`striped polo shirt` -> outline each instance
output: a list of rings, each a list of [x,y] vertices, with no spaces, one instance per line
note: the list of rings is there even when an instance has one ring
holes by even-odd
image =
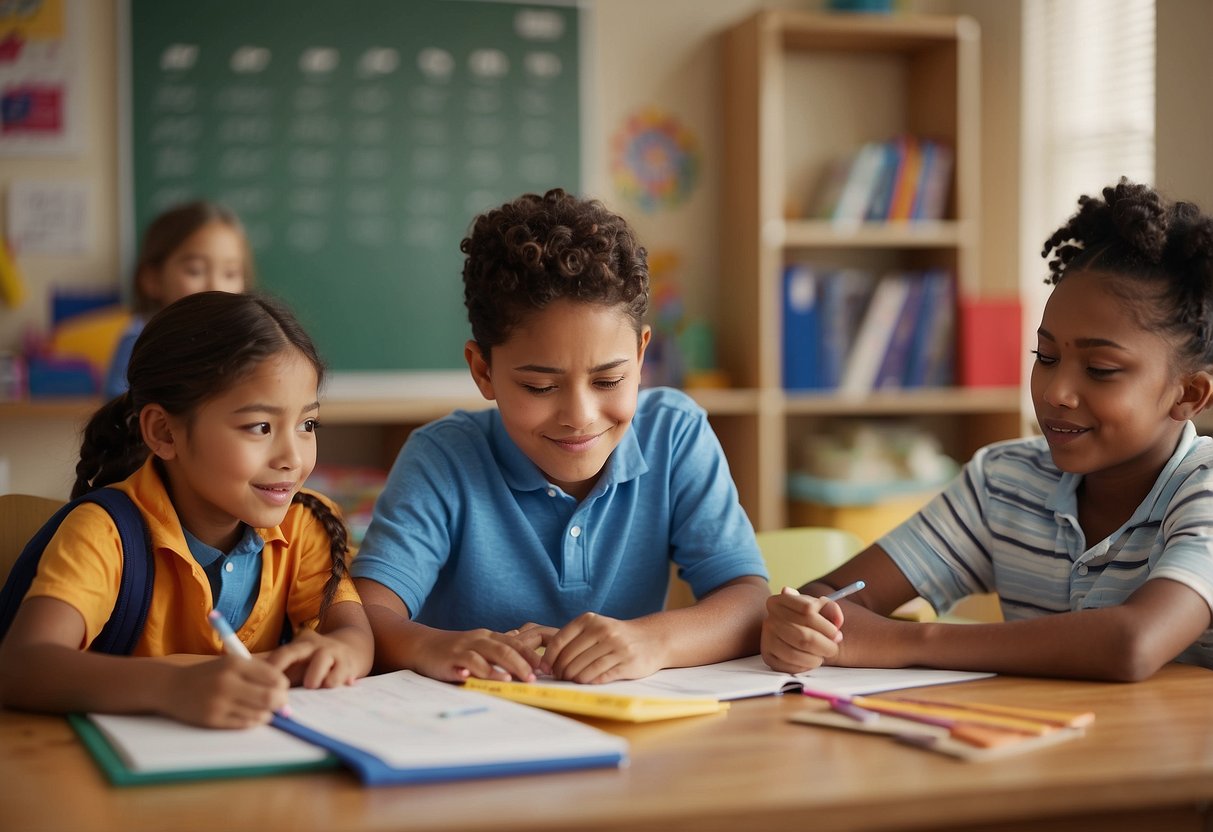
[[[1187,423],[1175,451],[1150,492],[1121,529],[1088,547],[1078,520],[1076,491],[1083,477],[1058,470],[1043,437],[999,442],[978,451],[959,476],[918,514],[878,541],[918,592],[938,610],[945,610],[961,598],[974,593],[997,592],[1005,620],[1020,620],[1048,614],[1119,605],[1149,578],[1168,578],[1192,588],[1213,610],[1213,438],[1197,436],[1193,423]],[[1177,659],[1213,669],[1213,629],[1208,629]]]

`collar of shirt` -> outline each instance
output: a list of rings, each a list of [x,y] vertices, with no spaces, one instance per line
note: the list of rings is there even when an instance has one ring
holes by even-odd
[[[184,531],[165,485],[165,478],[154,456],[149,456],[148,461],[129,478],[127,492],[135,501],[144,515],[152,546],[156,549],[167,549],[187,558],[191,556],[191,551],[185,538]],[[280,542],[290,545],[280,526],[256,530],[264,544]]]
[[[1196,428],[1190,420],[1185,425],[1176,449],[1158,476],[1151,490],[1134,512],[1125,526],[1132,526],[1154,519],[1160,519],[1170,496],[1161,500],[1174,473],[1189,452],[1197,436]],[[1084,475],[1063,472],[1047,504],[1048,509],[1063,517],[1077,518],[1077,489]]]
[[[229,557],[233,559],[242,559],[256,554],[262,550],[264,542],[256,530],[242,523],[243,533],[240,539],[230,552],[226,553],[201,541],[187,530],[183,529],[184,537],[190,552],[198,563],[205,569],[224,557]]]

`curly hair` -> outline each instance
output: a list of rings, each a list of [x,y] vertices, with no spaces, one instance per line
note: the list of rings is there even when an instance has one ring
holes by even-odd
[[[505,342],[526,316],[562,298],[622,308],[639,335],[648,306],[649,282],[646,250],[639,245],[627,222],[596,200],[582,199],[554,188],[543,195],[527,194],[474,218],[469,235],[462,240],[459,248],[466,256],[463,269],[464,295],[473,337],[487,360],[492,348]]]
[[[1084,195],[1078,200],[1080,209],[1044,243],[1042,258],[1053,254],[1046,283],[1059,284],[1067,275],[1082,271],[1107,276],[1109,289],[1118,294],[1141,326],[1166,334],[1175,342],[1180,365],[1186,370],[1213,365],[1213,220],[1190,202],[1169,202],[1150,186],[1132,183],[1122,177],[1117,185],[1103,188],[1102,199]]]

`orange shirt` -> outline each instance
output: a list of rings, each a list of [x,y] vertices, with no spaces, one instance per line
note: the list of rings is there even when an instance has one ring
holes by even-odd
[[[148,528],[155,564],[152,600],[142,635],[132,655],[159,656],[180,653],[212,655],[223,653],[222,643],[206,618],[213,605],[209,580],[189,551],[180,522],[151,457],[134,475],[115,486],[129,495],[141,511]],[[279,644],[285,613],[295,628],[315,625],[325,584],[332,571],[328,533],[308,508],[293,503],[279,527],[256,530],[265,541],[259,592],[250,616],[236,634],[252,653],[271,650]],[[27,597],[42,596],[60,599],[80,612],[85,622],[84,648],[91,644],[113,613],[123,564],[118,530],[103,507],[84,503],[69,514],[46,547]],[[360,600],[348,577],[340,585],[333,603]]]

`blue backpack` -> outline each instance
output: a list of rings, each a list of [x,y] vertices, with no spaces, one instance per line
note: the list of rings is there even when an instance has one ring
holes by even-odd
[[[41,555],[63,520],[75,507],[83,503],[97,503],[109,513],[119,533],[123,555],[123,564],[118,594],[112,616],[89,648],[94,651],[118,655],[129,655],[140,638],[151,602],[154,573],[154,561],[147,528],[140,512],[128,495],[114,488],[102,487],[75,499],[56,512],[25,546],[11,570],[0,594],[0,640],[6,634],[35,576]]]

